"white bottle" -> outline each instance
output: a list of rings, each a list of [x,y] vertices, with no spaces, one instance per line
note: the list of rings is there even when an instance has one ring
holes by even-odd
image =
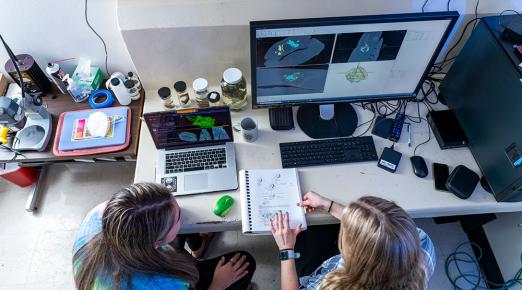
[[[111,90],[114,92],[115,96],[120,104],[124,106],[129,105],[131,102],[131,98],[129,93],[127,89],[119,78],[112,78],[111,81]]]

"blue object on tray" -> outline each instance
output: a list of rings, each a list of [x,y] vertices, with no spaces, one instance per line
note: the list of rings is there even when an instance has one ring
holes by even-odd
[[[128,119],[128,107],[111,107],[113,108],[97,109],[67,112],[64,116],[61,132],[56,132],[61,134],[58,147],[60,151],[66,151],[102,147],[122,145],[126,142],[127,127]],[[75,125],[75,121],[79,119],[88,119],[89,115],[98,111],[102,111],[109,117],[114,116],[118,116],[122,117],[114,123],[114,131],[111,137],[98,138],[79,140],[73,140],[73,130]]]

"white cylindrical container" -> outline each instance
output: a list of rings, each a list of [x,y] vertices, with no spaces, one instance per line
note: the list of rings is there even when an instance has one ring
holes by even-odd
[[[207,97],[208,91],[208,82],[206,79],[202,78],[197,78],[197,79],[193,81],[193,89],[196,95],[195,98],[197,103],[199,107],[204,108],[208,108],[209,106],[209,101]]]
[[[125,77],[123,73],[119,72],[116,72],[112,73],[108,80],[106,82],[106,87],[107,89],[111,89],[110,85],[111,79],[115,78],[119,78],[121,80],[125,80]]]
[[[112,77],[110,86],[112,91],[113,91],[115,96],[120,104],[125,106],[130,104],[131,102],[131,98],[129,93],[123,82],[123,81],[118,78],[113,78]]]
[[[68,94],[67,87],[67,82],[66,84],[63,80],[65,74],[63,71],[57,63],[48,63],[48,67],[47,65],[46,70],[47,73],[58,88],[62,94]]]

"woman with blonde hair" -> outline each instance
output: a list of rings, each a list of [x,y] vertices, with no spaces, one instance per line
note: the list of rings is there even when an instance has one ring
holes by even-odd
[[[326,211],[340,220],[340,228],[337,232],[337,243],[327,237],[333,232],[332,227],[321,228],[311,227],[298,238],[301,228],[289,229],[288,213],[278,213],[272,223],[272,233],[282,254],[281,269],[281,290],[309,289],[328,290],[345,289],[349,290],[368,289],[397,290],[401,289],[412,290],[425,289],[435,266],[435,254],[433,244],[425,232],[417,228],[413,220],[401,207],[390,201],[371,196],[363,197],[345,207],[310,191],[304,197],[301,205],[312,211],[317,210]],[[319,268],[310,273],[311,266]],[[288,257],[295,257],[298,259],[284,259]],[[296,252],[300,252],[301,260],[298,256]],[[321,258],[323,263],[316,263]],[[298,273],[302,276],[298,281]],[[332,256],[334,252],[341,253]]]
[[[81,290],[130,289],[136,290],[147,289],[203,289],[218,290],[231,289],[240,290],[249,289],[251,279],[255,270],[255,262],[252,256],[245,252],[233,252],[217,258],[206,260],[197,260],[184,250],[185,240],[193,251],[201,254],[200,248],[205,246],[199,234],[187,235],[178,235],[181,226],[182,212],[174,197],[166,187],[151,183],[137,183],[121,189],[107,201],[94,208],[84,220],[73,248],[73,271],[76,287]]]

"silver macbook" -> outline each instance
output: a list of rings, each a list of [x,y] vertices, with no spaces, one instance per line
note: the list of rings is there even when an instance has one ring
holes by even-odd
[[[184,195],[208,192],[237,189],[238,185],[232,127],[230,113],[228,107],[218,107],[205,109],[193,109],[148,113],[143,116],[158,150],[156,166],[156,181],[168,187],[174,195]]]

